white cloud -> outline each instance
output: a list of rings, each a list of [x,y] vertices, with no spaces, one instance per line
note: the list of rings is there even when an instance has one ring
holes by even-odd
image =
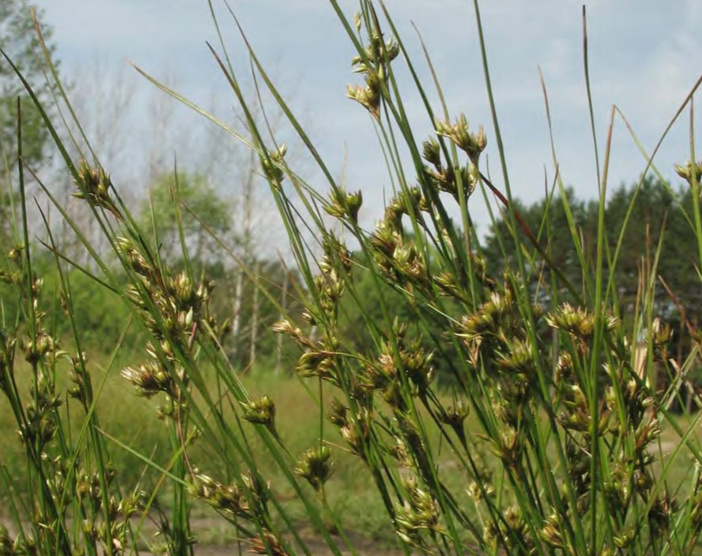
[[[531,198],[543,189],[543,167],[551,168],[544,103],[537,70],[541,66],[548,90],[555,137],[565,180],[592,194],[595,173],[583,71],[581,0],[500,1],[482,3],[482,16],[493,83],[516,193]],[[616,103],[630,118],[646,148],[651,148],[702,69],[702,5],[698,0],[617,2],[587,0],[591,79],[598,136],[602,151],[611,103]],[[251,40],[266,63],[273,61],[283,68],[284,80],[298,82],[297,93],[308,100],[317,137],[335,168],[341,168],[347,145],[350,168],[362,169],[349,177],[369,183],[387,182],[372,130],[360,108],[344,98],[344,84],[359,81],[350,71],[352,49],[330,6],[322,0],[242,0],[233,4]],[[55,26],[59,49],[67,68],[83,65],[98,51],[118,64],[129,57],[158,74],[170,65],[185,90],[206,98],[209,88],[222,90],[226,87],[203,43],[215,37],[206,2],[149,0],[38,0],[46,8],[48,21]],[[485,90],[474,12],[465,0],[387,0],[387,4],[423,76],[429,76],[411,21],[416,22],[428,47],[453,115],[464,111],[472,123],[492,126]],[[611,179],[614,183],[636,179],[644,164],[622,126],[618,123]],[[661,153],[661,169],[670,176],[672,163],[686,158],[686,125],[684,121]],[[245,60],[243,48],[227,15],[221,19],[235,56]],[[406,97],[412,118],[420,122],[421,103],[407,88]],[[497,168],[494,134],[489,136],[493,170]],[[351,14],[358,4],[345,0],[341,4]],[[425,81],[434,98],[433,83]],[[425,139],[420,128],[416,140]]]

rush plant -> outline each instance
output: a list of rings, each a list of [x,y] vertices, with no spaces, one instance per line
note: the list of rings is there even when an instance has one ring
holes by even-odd
[[[274,326],[300,348],[295,370],[319,416],[314,444],[296,453],[289,446],[279,424],[287,419],[272,396],[252,396],[221,348],[226,327],[209,310],[213,282],[194,274],[181,232],[184,268],[176,271],[162,261],[148,230],[139,229],[109,176],[96,159],[71,161],[48,117],[44,123],[56,139],[82,199],[89,205],[127,282],[116,280],[114,263],[94,249],[60,204],[55,205],[93,256],[96,271],[82,270],[119,294],[148,332],[142,359],[122,369],[125,386],[160,403],[153,415],[168,424],[171,450],[168,465],[160,466],[145,452],[138,457],[162,478],[152,493],[129,495],[116,484],[121,470],[110,468],[108,451],[133,450],[123,438],[108,442],[98,422],[101,399],[92,389],[90,372],[80,349],[80,330],[74,330],[75,354],[60,351],[42,319],[26,223],[1,277],[18,291],[23,303],[17,317],[3,322],[0,385],[12,409],[27,456],[31,501],[15,503],[17,523],[31,523],[31,533],[1,537],[2,548],[56,554],[134,551],[137,547],[128,516],[152,512],[159,488],[171,494],[170,519],[162,518],[163,550],[175,555],[192,552],[191,512],[195,504],[207,504],[232,526],[243,550],[274,555],[311,554],[296,519],[278,494],[284,489],[294,493],[308,523],[334,554],[357,551],[347,536],[344,510],[332,503],[336,460],[354,458],[382,501],[385,520],[406,553],[449,554],[694,554],[702,522],[702,453],[695,431],[698,415],[676,416],[670,412],[698,359],[698,334],[687,359],[677,364],[666,351],[672,333],[664,317],[653,313],[657,251],[643,267],[635,310],[623,312],[610,270],[619,263],[621,240],[612,251],[605,239],[604,205],[611,145],[606,145],[600,175],[600,211],[594,259],[585,254],[576,225],[553,232],[568,235],[583,268],[580,282],[569,282],[513,207],[509,177],[492,90],[478,2],[475,10],[494,137],[448,109],[438,82],[424,83],[384,4],[361,0],[358,13],[348,16],[336,0],[329,0],[357,53],[352,61],[358,79],[346,93],[369,117],[385,155],[394,193],[376,226],[364,227],[362,192],[348,191],[334,177],[246,39],[256,86],[267,90],[317,164],[326,186],[317,190],[303,180],[286,157],[286,149],[254,116],[267,108],[251,104],[223,43],[211,50],[243,112],[248,133],[245,137],[148,76],[155,84],[225,129],[256,152],[288,234],[291,250],[304,283],[297,292],[306,307],[302,315],[289,315]],[[489,275],[471,217],[471,196],[495,197],[509,226],[501,242],[517,246],[499,274]],[[53,366],[62,356],[72,363],[70,395],[84,415],[79,438],[68,434]],[[382,318],[360,313],[371,346],[359,349],[345,322],[349,305],[364,307],[361,279],[375,288]],[[695,204],[689,223],[702,255],[699,164],[689,163],[677,169],[691,187]],[[405,108],[410,93],[419,97],[434,132],[418,140]],[[31,367],[30,397],[20,392],[14,380],[18,352]],[[493,142],[501,170],[500,178],[487,179],[482,156]],[[411,311],[409,322],[383,295],[390,287]],[[64,280],[60,293],[70,320],[70,283]],[[399,71],[409,74],[413,91],[399,87]],[[178,221],[187,207],[173,194]],[[72,264],[55,252],[57,269]],[[441,100],[436,107],[430,102],[429,85]],[[686,465],[691,473],[673,472]]]

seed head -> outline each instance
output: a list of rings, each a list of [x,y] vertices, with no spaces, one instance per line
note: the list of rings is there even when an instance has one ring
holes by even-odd
[[[284,158],[287,152],[287,146],[283,144],[276,149],[268,152],[268,157],[261,157],[262,171],[270,183],[276,189],[280,189],[285,176],[284,167]]]
[[[655,361],[666,361],[668,358],[668,346],[673,334],[671,327],[668,323],[662,324],[660,318],[656,317],[653,321],[651,329],[647,331],[648,340],[652,347],[652,351]]]
[[[423,157],[426,161],[434,166],[437,170],[441,171],[442,163],[441,165],[440,146],[438,142],[433,138],[423,142]]]
[[[674,169],[677,174],[691,185],[692,185],[693,181],[693,174],[699,184],[702,173],[702,162],[698,162],[693,165],[691,161],[687,161],[684,165],[674,165]]]
[[[551,546],[555,548],[564,548],[563,540],[561,532],[561,526],[557,514],[553,513],[546,518],[545,523],[539,534],[543,540]]]
[[[342,188],[335,188],[331,194],[331,202],[324,207],[325,211],[333,217],[341,219],[347,219],[352,223],[356,224],[358,221],[358,214],[363,202],[362,192],[360,190],[354,193],[348,193]]]
[[[629,529],[621,532],[615,536],[613,540],[615,545],[619,550],[624,551],[629,548],[635,537],[635,532]]]
[[[444,121],[438,120],[435,125],[436,132],[438,135],[446,137],[455,143],[457,147],[464,151],[468,156],[473,165],[477,166],[480,155],[487,145],[487,140],[482,126],[480,126],[477,134],[469,132],[467,119],[463,113],[461,113],[455,124],[451,125],[449,121]]]
[[[439,523],[440,507],[437,501],[433,499],[429,493],[419,487],[416,477],[410,476],[403,480],[406,496],[402,503],[396,506],[395,523],[397,535],[406,543],[421,549],[427,545],[423,534],[430,533],[445,534]]]
[[[355,12],[353,17],[354,25],[355,29],[356,28],[357,32],[360,32],[362,27],[363,20],[362,19],[362,14],[359,12]]]
[[[594,327],[594,315],[581,308],[575,308],[568,303],[564,303],[546,317],[546,322],[553,328],[565,331],[578,338],[584,340],[589,339],[593,333]]]
[[[261,398],[242,403],[243,413],[243,418],[251,423],[274,427],[275,413],[275,404],[269,396],[265,395]]]
[[[116,241],[116,245],[118,250],[125,258],[134,271],[141,276],[150,277],[154,275],[153,268],[148,264],[146,260],[136,248],[131,240],[120,236]]]
[[[189,488],[191,494],[196,497],[202,500],[212,507],[220,511],[246,519],[251,519],[253,516],[247,499],[239,486],[234,483],[226,486],[206,475],[202,474],[198,474]]]
[[[348,408],[341,403],[337,398],[333,398],[330,405],[327,415],[330,421],[336,425],[340,427],[346,426],[348,423],[347,412],[348,414]]]
[[[448,407],[441,416],[441,421],[454,429],[459,436],[463,436],[463,424],[470,412],[470,407],[462,400],[457,400],[453,405]]]
[[[110,196],[110,190],[113,186],[109,175],[102,167],[92,168],[86,160],[82,160],[79,165],[76,183],[79,191],[73,194],[77,198],[87,200],[90,204],[108,211],[121,220],[122,216],[116,205]]]
[[[297,474],[306,479],[316,492],[320,493],[324,485],[332,473],[333,464],[330,460],[331,456],[331,452],[325,445],[319,448],[307,450],[303,455],[296,469]]]
[[[288,556],[288,553],[285,549],[277,536],[269,531],[265,531],[261,536],[253,537],[250,541],[250,545],[247,551],[257,554],[269,554],[273,556]]]
[[[380,120],[380,102],[381,98],[379,80],[368,77],[366,79],[366,86],[356,86],[348,85],[347,90],[347,97],[361,104],[376,120]]]
[[[493,446],[490,448],[493,453],[502,460],[503,464],[512,468],[516,467],[521,457],[522,447],[518,432],[512,427],[507,426],[500,431],[497,438],[493,439]]]
[[[466,492],[470,497],[474,499],[476,503],[481,501],[484,496],[491,497],[495,492],[495,487],[490,481],[489,477],[480,477],[477,481],[473,481],[470,483]]]
[[[148,398],[162,391],[172,397],[176,397],[178,392],[177,384],[166,368],[161,365],[156,361],[149,361],[135,367],[126,367],[121,371],[120,375],[138,388],[140,394]]]

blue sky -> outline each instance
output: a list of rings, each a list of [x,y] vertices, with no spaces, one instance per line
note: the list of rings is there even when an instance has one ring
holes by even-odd
[[[514,194],[529,202],[543,196],[545,175],[551,181],[554,173],[538,68],[542,69],[547,86],[561,175],[582,196],[593,197],[598,189],[584,83],[582,55],[582,3],[565,0],[502,0],[482,3],[482,16],[500,122],[505,142]],[[360,107],[344,97],[346,84],[360,82],[349,67],[354,51],[326,0],[232,0],[232,6],[264,63],[272,67],[283,91],[288,91],[335,174],[345,179],[350,189],[363,188],[368,222],[380,216],[383,195],[389,195],[389,182],[371,123]],[[587,2],[591,79],[600,155],[604,148],[611,106],[616,104],[627,116],[646,149],[650,150],[702,71],[702,3],[695,0],[644,0],[615,2],[600,0]],[[217,40],[206,0],[37,0],[45,12],[45,20],[54,27],[58,52],[67,75],[99,62],[107,72],[134,62],[156,76],[170,76],[185,95],[205,105],[215,92],[226,97],[226,85],[204,42]],[[481,66],[473,7],[468,0],[390,0],[386,1],[417,64],[423,67],[421,51],[411,21],[417,24],[428,47],[453,114],[465,113],[471,125],[485,124],[491,171],[497,185],[502,184]],[[621,120],[615,122],[609,186],[635,181],[646,165]],[[687,113],[671,132],[656,160],[662,174],[677,184],[671,165],[689,158],[689,117]],[[420,141],[430,134],[431,126],[420,110],[418,97],[408,92],[406,99]],[[243,48],[227,15],[219,9],[234,58],[243,61]],[[483,233],[488,223],[481,199],[471,199],[473,216]],[[342,0],[342,6],[351,14],[358,4]],[[130,143],[137,150],[142,136]],[[140,79],[137,87],[149,89]]]

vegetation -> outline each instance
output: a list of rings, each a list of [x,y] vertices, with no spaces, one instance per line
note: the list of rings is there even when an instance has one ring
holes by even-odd
[[[288,233],[295,273],[282,262],[256,259],[248,239],[241,257],[234,247],[226,211],[204,176],[179,172],[155,181],[149,206],[130,207],[96,157],[70,158],[39,95],[31,94],[46,131],[55,137],[69,172],[106,249],[102,249],[40,181],[39,185],[91,258],[87,265],[62,252],[47,218],[43,242],[29,242],[23,141],[18,141],[15,236],[1,246],[0,385],[5,430],[16,428],[19,439],[3,455],[0,485],[11,527],[0,529],[2,554],[123,554],[143,550],[178,555],[195,553],[195,517],[208,510],[227,524],[240,552],[311,555],[306,527],[334,554],[357,551],[350,534],[380,517],[402,550],[433,554],[693,554],[702,528],[702,451],[697,433],[699,397],[691,379],[698,365],[699,337],[695,321],[697,265],[702,264],[701,164],[693,162],[676,167],[684,189],[642,177],[637,186],[608,196],[606,178],[601,180],[598,201],[580,202],[559,181],[545,202],[527,208],[513,199],[496,117],[494,139],[442,105],[433,106],[385,6],[364,0],[352,19],[330,0],[358,53],[352,63],[363,84],[349,86],[348,96],[368,113],[387,158],[395,190],[379,223],[371,231],[358,224],[364,199],[336,181],[251,49],[251,61],[260,87],[266,86],[327,180],[327,192],[316,191],[299,177],[284,148],[255,117],[262,110],[248,101],[224,47],[214,53],[246,120],[246,138],[212,116],[212,120],[252,148]],[[418,145],[405,111],[395,72],[407,69],[435,132]],[[504,210],[483,241],[471,225],[469,198],[480,193],[497,197]],[[262,328],[272,328],[295,353],[295,377],[274,378],[270,370],[286,358],[281,342],[260,339]],[[489,139],[502,163],[501,185],[487,179],[480,168]],[[672,325],[687,334],[671,355]],[[256,348],[267,343],[267,361],[256,359]],[[154,520],[159,537],[145,535],[148,520]],[[494,115],[487,61],[484,74]]]
[[[696,240],[689,227],[695,216],[691,187],[681,187],[675,190],[662,180],[646,177],[629,187],[622,185],[606,199],[604,217],[606,222],[605,239],[611,254],[620,246],[620,262],[608,271],[608,277],[616,288],[622,313],[634,308],[642,270],[651,273],[654,256],[659,251],[655,267],[656,273],[669,288],[659,287],[655,292],[654,306],[657,313],[672,316],[676,308],[684,308],[688,318],[699,318],[699,295],[694,261],[684,255],[696,251]],[[516,201],[514,207],[529,228],[537,235],[540,249],[548,253],[551,263],[563,271],[571,283],[579,283],[581,266],[573,241],[580,243],[586,265],[593,273],[596,260],[598,207],[596,201],[575,199],[572,189],[566,189],[563,197],[557,194],[527,207]],[[510,244],[500,245],[500,239],[508,235],[509,219],[501,218],[495,222],[485,241],[484,250],[489,272],[496,273],[513,264],[516,258],[514,246]],[[549,279],[549,267],[532,247],[527,255],[540,269],[533,276]],[[568,228],[569,217],[581,232],[578,238],[553,232]],[[637,223],[630,226],[628,220]]]
[[[23,153],[28,164],[35,165],[46,161],[50,153],[51,142],[48,130],[43,123],[40,113],[31,102],[26,102],[29,98],[22,83],[9,64],[2,60],[0,64],[0,235],[6,234],[8,224],[11,220],[10,215],[11,207],[19,200],[10,197],[9,177],[10,166],[17,155],[17,139],[18,99],[24,100],[25,110],[22,116],[23,124]],[[51,90],[42,72],[42,57],[38,54],[40,41],[35,31],[27,0],[4,0],[0,6],[0,46],[15,62],[32,85],[36,94],[53,114]],[[44,31],[45,44],[49,53],[53,53],[54,47],[51,43],[52,30],[47,27]]]
[[[43,102],[48,110],[52,105],[51,89],[44,77],[39,37],[35,31],[28,0],[5,0],[0,7],[0,46],[11,58],[32,86],[35,93]],[[0,135],[6,156],[13,157],[16,152],[17,97],[28,100],[28,96],[22,83],[8,64],[3,61],[0,65]],[[26,112],[22,115],[23,127],[23,154],[28,163],[34,164],[45,160],[51,145],[48,129],[43,124],[40,113],[30,102],[26,102]],[[50,27],[43,30],[45,44],[52,55],[55,49],[51,42],[52,33]]]
[[[216,193],[203,175],[191,175],[181,172],[174,175],[167,174],[159,177],[151,187],[149,194],[149,201],[142,209],[138,220],[141,228],[145,230],[152,228],[154,237],[158,243],[151,248],[160,251],[161,255],[168,260],[177,260],[181,253],[181,232],[193,259],[199,262],[215,262],[216,241],[213,237],[227,240],[231,224],[230,214],[231,210],[220,196]],[[181,199],[187,208],[181,211],[176,208],[176,199]],[[203,215],[207,229],[204,228],[197,215]]]

